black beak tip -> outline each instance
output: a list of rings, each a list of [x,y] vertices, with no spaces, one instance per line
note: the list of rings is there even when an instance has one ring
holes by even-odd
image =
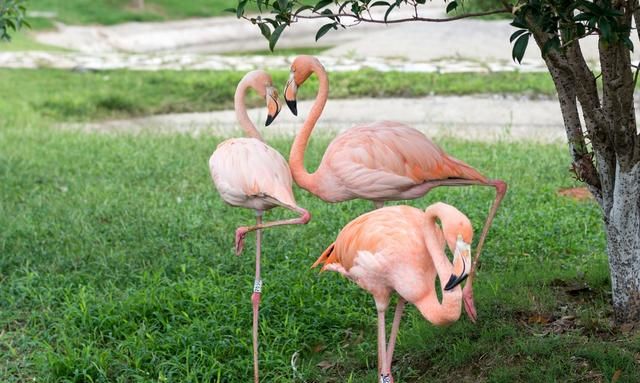
[[[290,110],[293,114],[295,116],[297,116],[297,104],[296,100],[286,100],[287,105]]]
[[[265,123],[265,126],[269,126],[273,121],[275,118],[275,114],[274,116],[270,115],[268,115]]]
[[[459,278],[459,277],[455,275],[451,275],[451,276],[444,289],[446,291],[448,291],[454,288],[464,281],[466,279],[468,275],[463,276],[465,277]]]

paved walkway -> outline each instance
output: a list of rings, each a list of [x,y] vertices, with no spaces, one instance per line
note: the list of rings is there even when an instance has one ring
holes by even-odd
[[[459,96],[447,97],[437,96],[413,99],[374,99],[330,100],[327,105],[314,134],[333,134],[357,124],[383,119],[403,122],[420,130],[432,137],[445,136],[478,141],[517,140],[530,140],[547,143],[566,141],[557,100],[533,100],[522,97],[508,97],[493,95],[480,96]],[[66,125],[67,128],[78,129],[89,132],[118,133],[136,133],[147,132],[160,133],[213,134],[227,137],[240,136],[234,112],[230,110],[218,112],[162,115],[135,119]],[[285,107],[272,126],[259,128],[266,137],[294,135],[310,109],[312,101],[299,102],[299,117],[294,117]],[[265,108],[249,109],[249,115],[260,127],[264,124]]]
[[[30,52],[0,52],[0,67],[9,68],[48,68],[90,70],[112,70],[116,69],[149,70],[235,70],[247,71],[254,69],[274,70],[275,69],[288,70],[295,56],[224,56],[208,54],[180,53],[153,53],[149,54],[105,53],[48,52],[32,51]],[[483,62],[460,59],[445,59],[426,62],[414,62],[406,60],[386,58],[356,58],[322,55],[318,56],[328,71],[354,71],[364,69],[372,69],[380,71],[418,72],[435,73],[473,72],[478,73],[509,71],[534,72],[545,72],[546,68],[543,62],[531,62],[521,65],[510,62]]]

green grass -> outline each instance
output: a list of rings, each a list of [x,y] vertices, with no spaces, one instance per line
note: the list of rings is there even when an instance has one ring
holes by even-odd
[[[145,0],[145,10],[140,10],[133,7],[134,2],[129,0],[32,0],[29,3],[29,11],[44,11],[56,13],[55,20],[68,24],[98,24],[109,25],[126,22],[139,21],[156,21],[189,18],[194,17],[206,17],[232,15],[224,9],[236,7],[237,0],[191,0],[187,1],[175,0]],[[37,29],[52,27],[52,20],[40,18],[29,18]]]
[[[79,134],[49,127],[56,121],[146,112],[184,97],[185,105],[216,108],[214,101],[227,102],[239,73],[142,73],[116,72],[85,74],[48,70],[42,71],[1,71],[0,81],[9,94],[0,107],[0,382],[12,382],[247,382],[251,373],[251,307],[249,299],[253,276],[253,235],[241,257],[233,256],[233,229],[252,222],[253,213],[224,205],[211,184],[206,161],[220,139],[213,137]],[[433,328],[411,307],[403,320],[394,370],[396,382],[608,382],[620,370],[619,383],[640,381],[640,337],[612,329],[608,274],[600,212],[593,202],[576,202],[556,195],[557,188],[577,185],[567,170],[569,159],[566,147],[518,143],[485,144],[445,140],[438,142],[448,151],[490,176],[505,179],[511,187],[490,233],[474,288],[480,321],[474,326],[465,318],[445,329]],[[314,219],[305,227],[278,228],[265,232],[263,266],[264,290],[261,323],[261,357],[263,382],[376,382],[375,309],[371,298],[355,285],[333,273],[320,274],[308,267],[348,221],[371,208],[370,204],[356,201],[330,205],[296,188],[297,202],[310,210]],[[430,87],[453,93],[486,76],[450,76],[416,77],[387,74],[378,76],[374,86],[365,73],[337,81],[336,91],[350,85],[364,93],[402,91],[412,95]],[[479,232],[494,192],[478,187],[437,190],[411,204],[422,208],[441,199],[466,212]],[[51,101],[68,99],[88,103],[87,112],[64,114]],[[315,168],[329,140],[317,137],[310,142],[308,165]],[[288,152],[290,141],[278,140],[271,143],[282,153]],[[267,214],[267,220],[290,216],[278,209]],[[292,356],[297,355],[295,372],[291,367]]]
[[[150,72],[114,71],[83,73],[60,70],[14,70],[0,69],[0,89],[12,89],[13,96],[23,110],[40,114],[59,120],[73,121],[138,116],[161,113],[207,111],[231,108],[236,85],[245,73],[228,71],[170,71]],[[383,73],[365,70],[356,72],[338,72],[330,74],[332,99],[360,97],[419,97],[431,94],[458,95],[477,93],[512,93],[536,95],[554,95],[553,85],[548,74],[540,73],[449,74],[399,73]],[[314,98],[317,88],[317,82],[314,75],[300,90],[300,99]],[[282,90],[289,73],[276,70],[273,74],[275,85]],[[246,103],[252,106],[263,105],[264,101],[253,94]],[[16,106],[0,102],[0,111],[8,112]],[[55,92],[42,91],[55,88]]]
[[[35,377],[43,381],[194,381],[248,382],[251,356],[249,295],[253,276],[253,237],[249,238],[244,256],[234,257],[232,247],[234,228],[252,222],[252,212],[228,207],[218,198],[209,178],[206,160],[219,141],[215,137],[85,135],[38,127],[17,117],[6,122],[0,136],[0,192],[3,196],[0,211],[0,382],[23,382]],[[557,187],[576,185],[567,170],[567,148],[526,144],[487,144],[441,141],[445,149],[491,175],[509,181],[510,191],[492,229],[475,287],[480,322],[473,326],[466,318],[446,329],[434,329],[411,307],[403,322],[395,366],[397,382],[578,382],[601,376],[605,382],[619,369],[622,373],[619,383],[640,381],[637,357],[640,352],[640,338],[619,334],[609,326],[609,287],[599,211],[595,204],[574,202],[556,195]],[[348,221],[371,208],[366,202],[327,204],[297,189],[297,201],[310,210],[314,218],[307,226],[275,229],[265,233],[263,270],[265,283],[261,328],[263,380],[277,382],[375,382],[375,310],[371,298],[348,281],[332,273],[321,275],[307,268]],[[439,199],[455,205],[469,216],[479,231],[493,193],[480,187],[439,190],[411,204],[422,208]],[[315,166],[328,141],[315,138],[310,149],[309,166]],[[591,289],[571,296],[566,285],[586,282]],[[556,334],[552,323],[563,316],[576,317]],[[272,142],[282,153],[288,150],[289,142]],[[299,354],[295,375],[289,364],[293,354]],[[283,218],[287,213],[274,210],[267,219]],[[538,316],[551,316],[551,323],[535,323]],[[325,371],[316,366],[323,361],[333,366]]]

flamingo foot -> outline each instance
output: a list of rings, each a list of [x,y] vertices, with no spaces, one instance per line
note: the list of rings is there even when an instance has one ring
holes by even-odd
[[[235,251],[237,256],[239,256],[242,252],[244,245],[244,238],[249,230],[245,227],[240,227],[236,230],[235,237]]]

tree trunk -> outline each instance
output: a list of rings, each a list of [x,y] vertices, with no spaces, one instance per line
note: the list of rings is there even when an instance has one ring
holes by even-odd
[[[615,180],[613,194],[606,196],[611,206],[610,212],[605,216],[605,223],[612,289],[613,293],[612,297],[615,317],[617,323],[640,322],[640,163],[636,163],[633,168],[623,171],[618,165],[613,176]]]
[[[622,44],[600,44],[600,58],[602,74],[602,99],[599,95],[595,77],[585,61],[578,42],[567,42],[565,49],[547,52],[544,58],[557,90],[576,176],[587,184],[602,209],[605,229],[612,290],[612,298],[615,320],[618,324],[640,322],[640,137],[637,132],[633,99],[635,86],[629,52]],[[552,38],[532,23],[530,27],[537,44],[541,48]],[[584,116],[584,128],[578,114],[578,104]]]

